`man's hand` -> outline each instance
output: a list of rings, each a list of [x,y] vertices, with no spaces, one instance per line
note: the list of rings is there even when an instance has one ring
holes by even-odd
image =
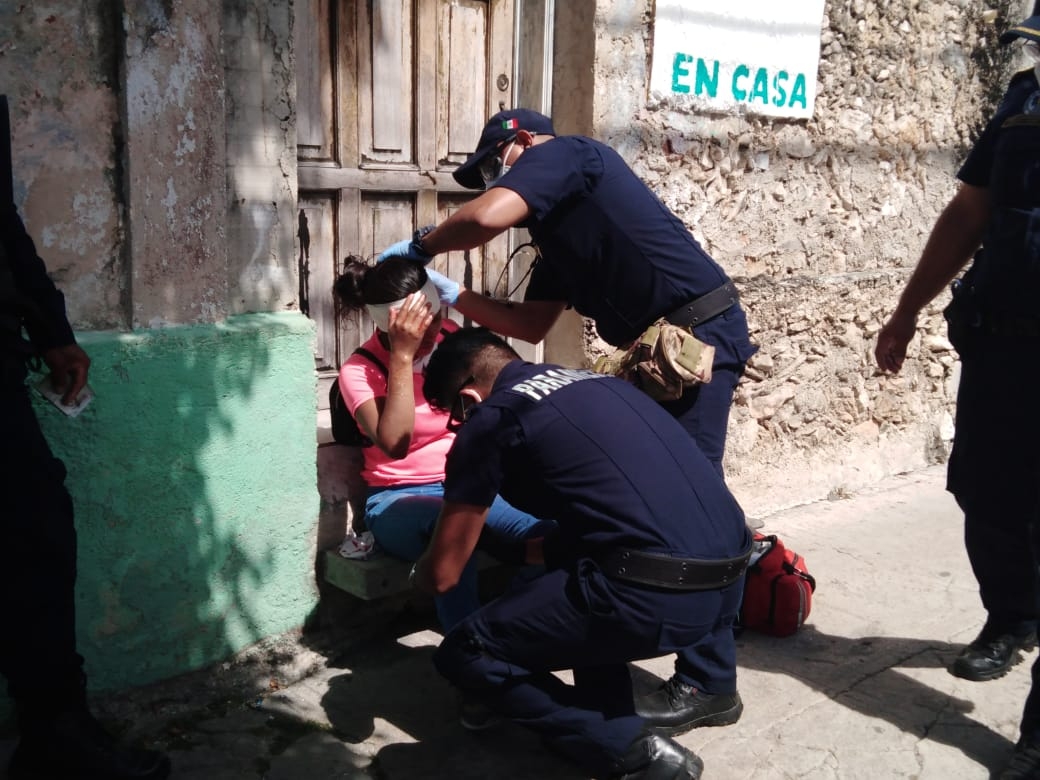
[[[80,392],[86,384],[90,363],[90,358],[76,343],[64,346],[51,348],[43,353],[42,357],[51,372],[51,386],[58,392],[63,392],[62,403],[67,406],[75,405]]]
[[[438,518],[430,544],[417,562],[414,584],[420,590],[437,595],[443,595],[456,586],[476,547],[489,510],[488,506],[463,504],[445,500]]]
[[[437,289],[440,302],[444,305],[454,305],[457,301],[461,290],[461,286],[446,276],[432,269],[427,268],[427,276]]]
[[[393,244],[382,252],[376,262],[381,262],[391,257],[400,257],[426,265],[434,257],[424,250],[420,240],[432,230],[434,226],[426,226],[417,230],[411,239],[404,239]]]
[[[414,240],[404,239],[393,244],[382,252],[378,257],[377,262],[381,262],[391,257],[400,257],[424,264],[428,263],[433,257],[428,254]]]
[[[899,372],[906,356],[907,347],[916,330],[916,317],[909,316],[902,314],[897,310],[889,319],[878,334],[878,339],[875,350],[875,356],[878,366],[883,370],[895,373]]]

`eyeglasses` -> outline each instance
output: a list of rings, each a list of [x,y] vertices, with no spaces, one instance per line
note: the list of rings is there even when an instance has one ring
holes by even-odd
[[[1034,63],[1040,62],[1040,43],[1033,40],[1027,40],[1024,44],[1022,48],[1030,60]]]
[[[475,375],[469,375],[459,386],[451,397],[450,408],[439,402],[430,401],[431,408],[437,411],[448,411],[448,419],[445,427],[450,431],[456,432],[468,418],[477,402],[468,395],[463,394],[462,390],[476,381]]]
[[[515,134],[505,139],[492,150],[480,163],[478,167],[479,172],[485,183],[492,181],[498,177],[502,168],[503,162],[499,156],[504,148],[515,141],[516,136]]]

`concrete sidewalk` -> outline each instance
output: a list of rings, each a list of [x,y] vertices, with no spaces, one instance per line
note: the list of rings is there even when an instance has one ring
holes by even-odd
[[[1009,756],[1029,683],[1030,656],[1003,679],[976,684],[952,677],[945,669],[963,644],[973,639],[985,619],[963,548],[961,513],[943,488],[944,470],[936,468],[888,480],[866,494],[789,509],[763,519],[765,532],[775,532],[806,559],[818,585],[808,626],[792,638],[778,639],[746,633],[739,639],[740,689],[746,708],[738,725],[697,730],[678,739],[703,757],[707,780],[762,778],[985,778]],[[428,628],[399,621],[394,630],[334,657],[300,647],[297,663],[309,663],[308,674],[284,688],[274,681],[264,695],[225,699],[191,710],[191,691],[145,690],[100,705],[102,714],[127,727],[127,736],[170,751],[176,780],[343,778],[577,780],[586,776],[542,749],[537,739],[513,724],[471,735],[457,726],[454,694],[431,668],[430,656],[440,637]],[[633,672],[639,689],[652,688],[671,675],[671,657],[640,663]],[[14,742],[0,742],[0,760],[5,760]]]

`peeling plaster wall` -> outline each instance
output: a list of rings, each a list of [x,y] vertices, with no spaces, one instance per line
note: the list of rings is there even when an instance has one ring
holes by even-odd
[[[732,414],[726,463],[728,481],[751,515],[865,486],[883,476],[947,459],[959,364],[947,341],[940,311],[946,294],[924,312],[901,375],[879,376],[871,354],[876,333],[893,307],[937,216],[955,190],[957,167],[1001,94],[1012,69],[1011,54],[996,45],[998,32],[1029,14],[1030,6],[1018,1],[922,3],[917,0],[857,0],[827,3],[822,21],[819,90],[814,118],[806,121],[701,114],[647,104],[653,4],[647,0],[591,0],[557,11],[557,53],[575,70],[556,68],[554,115],[560,127],[598,137],[615,146],[741,285],[754,339],[761,348],[738,389]],[[596,355],[604,347],[587,328],[587,354]],[[594,90],[585,90],[585,66],[593,71]],[[594,5],[591,56],[588,23]]]
[[[298,307],[298,276],[295,262],[296,190],[295,57],[291,44],[294,17],[291,4],[226,0],[224,7],[224,43],[227,60],[227,77],[228,153],[227,184],[228,191],[227,242],[230,294],[229,307],[234,312],[275,311]]]
[[[118,18],[107,1],[86,0],[73,4],[62,2],[0,2],[0,92],[8,95],[11,115],[15,198],[40,254],[46,258],[51,275],[65,292],[71,318],[81,329],[125,327],[124,299],[128,295],[127,266],[123,251],[119,109],[117,74]]]
[[[228,291],[226,230],[226,117],[220,16],[206,0],[184,0],[176,4],[144,2],[128,6],[124,15],[125,41],[124,79],[129,228],[128,233],[132,275],[132,322],[135,327],[158,327],[169,324],[219,321],[228,313]]]
[[[200,0],[111,3],[88,0],[76,3],[0,3],[0,89],[10,97],[17,202],[56,282],[64,289],[76,329],[157,327],[219,321],[231,313],[296,309],[298,287],[295,257],[295,60],[292,50],[292,3],[230,0],[218,5]]]

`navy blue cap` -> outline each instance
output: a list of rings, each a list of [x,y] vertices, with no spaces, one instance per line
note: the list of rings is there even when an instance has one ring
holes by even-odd
[[[1006,45],[1017,38],[1023,38],[1040,42],[1040,15],[1035,15],[1028,18],[1019,24],[1012,27],[1000,36],[999,40],[1000,44]]]
[[[550,117],[528,109],[517,108],[499,112],[490,118],[480,137],[476,151],[468,157],[466,161],[453,172],[453,176],[459,184],[470,189],[484,189],[484,181],[480,174],[479,167],[483,160],[503,143],[516,136],[518,130],[525,130],[533,134],[556,136]]]

